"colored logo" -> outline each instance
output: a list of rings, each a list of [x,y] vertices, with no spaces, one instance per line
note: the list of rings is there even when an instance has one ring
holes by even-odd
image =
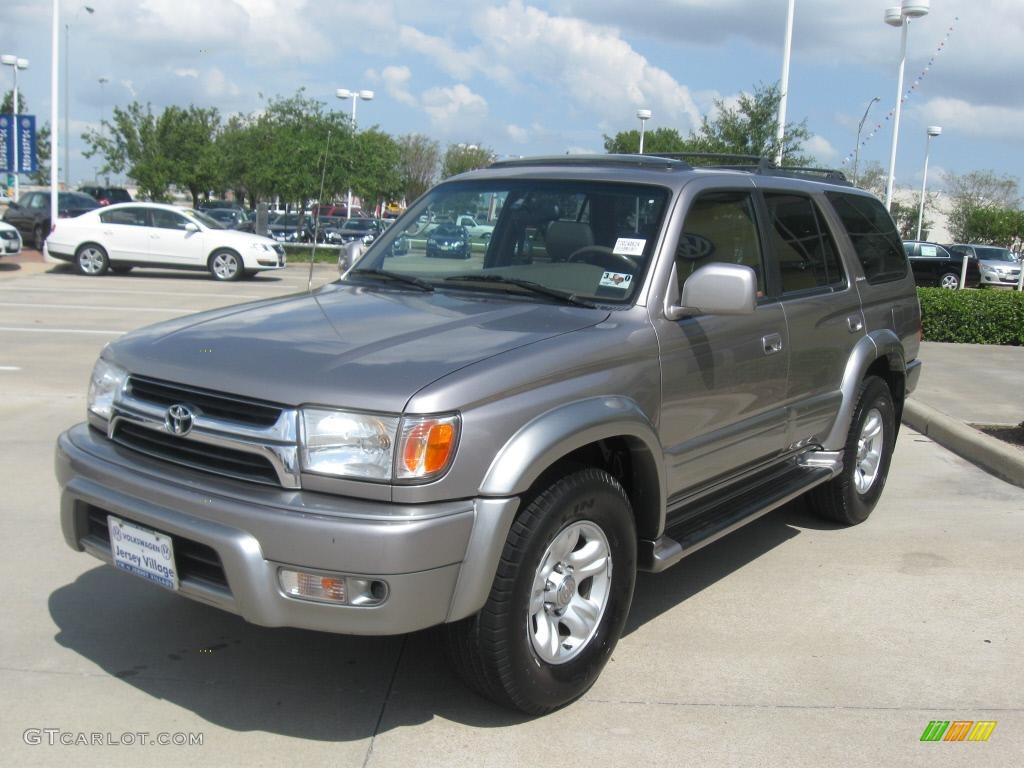
[[[998,721],[930,721],[919,741],[945,741],[949,742],[958,741],[988,741]]]

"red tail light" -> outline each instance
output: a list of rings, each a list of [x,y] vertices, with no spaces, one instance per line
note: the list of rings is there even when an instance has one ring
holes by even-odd
[[[108,199],[104,198],[100,198],[98,201],[99,205],[104,206],[110,205],[112,202]]]

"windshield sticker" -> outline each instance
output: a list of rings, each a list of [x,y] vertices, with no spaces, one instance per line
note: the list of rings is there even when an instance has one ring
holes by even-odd
[[[637,256],[642,255],[646,244],[646,240],[638,238],[624,238],[620,237],[616,241],[613,251],[614,254],[618,255]]]
[[[922,256],[933,257],[937,255],[937,248],[934,246],[925,245],[921,245],[921,252]]]
[[[633,275],[626,273],[622,273],[607,271],[601,277],[599,284],[602,287],[614,288],[622,290],[626,290],[630,287]]]

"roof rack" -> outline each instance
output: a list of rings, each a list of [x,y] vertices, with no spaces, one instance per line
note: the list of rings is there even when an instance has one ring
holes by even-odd
[[[697,167],[750,172],[768,176],[799,178],[824,182],[847,186],[854,186],[840,170],[824,168],[807,167],[779,166],[769,159],[756,155],[725,153],[697,152],[681,152],[677,153],[663,153],[658,156],[685,161],[693,160],[704,161],[724,160],[741,162],[718,163],[714,162],[700,163]]]
[[[692,166],[683,161],[662,155],[616,154],[575,154],[529,157],[500,160],[491,164],[489,168],[502,168],[522,166],[591,166],[595,165],[640,168],[671,171],[691,170]]]

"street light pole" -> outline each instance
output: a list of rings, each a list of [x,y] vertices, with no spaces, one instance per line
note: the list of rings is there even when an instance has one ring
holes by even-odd
[[[59,35],[60,27],[59,8],[60,4],[59,0],[52,1],[51,57],[51,119],[50,123],[53,128],[51,139],[50,172],[50,222],[51,232],[57,221],[59,213],[58,201],[59,199],[58,156],[59,132],[57,128],[59,117]]]
[[[793,23],[795,11],[795,0],[789,0],[788,7],[786,32],[784,42],[783,61],[777,131],[776,135],[777,147],[775,160],[776,166],[781,166],[783,157],[783,147],[787,106]]]
[[[647,109],[638,109],[636,113],[637,118],[639,119],[641,124],[639,144],[639,154],[644,154],[645,122],[652,117],[652,112]]]
[[[356,116],[357,102],[360,98],[368,101],[374,99],[374,92],[370,90],[351,91],[347,89],[338,88],[336,92],[336,97],[343,100],[348,99],[352,99],[351,123],[352,121],[353,136],[357,130]],[[351,219],[352,195],[352,190],[350,185],[347,193],[346,216],[346,220]]]
[[[854,166],[853,173],[855,186],[859,178],[859,161],[860,139],[863,127],[865,123],[872,105],[876,102],[880,101],[880,97],[875,96],[869,103],[866,108],[863,116],[858,126],[857,133],[854,157]]]
[[[0,63],[12,67],[13,75],[12,126],[12,138],[14,142],[13,163],[14,191],[14,201],[18,200],[20,192],[19,167],[19,144],[18,115],[19,109],[17,75],[19,69],[27,69],[29,65],[29,60],[9,54],[4,54],[0,59]]]
[[[926,152],[924,166],[922,186],[917,229],[916,240],[921,240],[925,202],[931,138],[939,136],[943,130],[940,126],[928,126],[926,131],[927,135],[926,142]]]
[[[903,0],[900,7],[891,7],[885,10],[884,19],[888,25],[901,27],[901,51],[898,69],[896,102],[894,113],[890,160],[886,189],[886,208],[890,211],[894,189],[894,179],[900,121],[902,108],[904,76],[909,21],[927,15],[930,9],[930,0]]]

